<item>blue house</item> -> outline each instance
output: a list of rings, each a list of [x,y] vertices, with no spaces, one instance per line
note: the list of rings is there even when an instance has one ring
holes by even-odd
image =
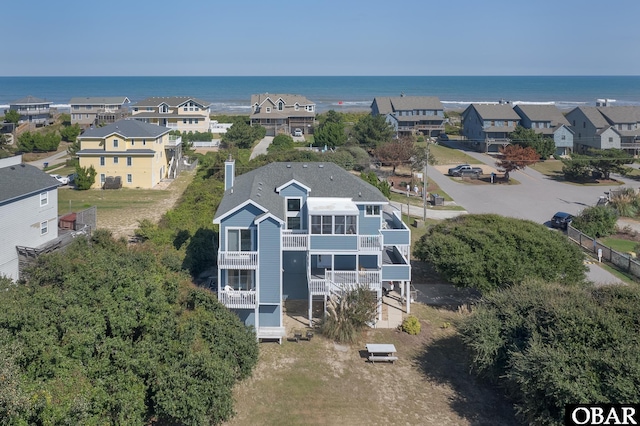
[[[574,133],[570,127],[570,123],[555,105],[546,104],[522,104],[514,106],[514,110],[521,118],[521,125],[528,129],[532,129],[537,133],[541,134],[545,137],[553,139],[556,147],[555,155],[567,155],[571,153],[573,149],[573,137]]]
[[[221,303],[238,314],[245,324],[255,326],[258,339],[281,339],[285,332],[283,322],[283,304],[285,300],[308,300],[309,319],[312,323],[312,303],[321,300],[326,308],[328,296],[356,286],[366,286],[381,299],[383,286],[398,286],[402,293],[409,289],[411,276],[409,257],[410,231],[402,221],[399,212],[391,207],[387,198],[375,187],[332,163],[273,163],[236,177],[234,159],[225,161],[225,193],[212,222],[219,225],[218,278],[218,297]],[[381,320],[381,304],[377,317]]]

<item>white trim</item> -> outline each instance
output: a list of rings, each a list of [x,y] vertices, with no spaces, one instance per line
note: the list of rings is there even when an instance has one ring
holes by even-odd
[[[264,213],[268,213],[268,210],[254,201],[250,199],[231,209],[219,217],[213,219],[213,224],[220,224],[223,219],[250,204],[258,208]]]
[[[225,244],[224,251],[231,252],[232,250],[229,249],[229,231],[234,230],[241,230],[239,231],[245,230],[250,232],[250,249],[245,251],[254,252],[253,246],[254,248],[254,235],[253,228],[249,227],[227,226],[225,229]],[[242,242],[241,233],[237,236],[239,236],[238,247],[241,249],[236,252],[243,252],[242,247]]]
[[[303,184],[295,179],[291,179],[291,180],[283,184],[275,189],[275,190],[278,194],[283,189],[295,183],[296,184],[304,189],[309,193],[311,192],[311,188]]]
[[[284,221],[276,216],[269,212],[268,212],[264,214],[263,214],[258,217],[257,216],[254,220],[254,224],[258,224],[264,220],[268,218],[271,218],[275,220],[282,225],[282,224],[286,223]]]

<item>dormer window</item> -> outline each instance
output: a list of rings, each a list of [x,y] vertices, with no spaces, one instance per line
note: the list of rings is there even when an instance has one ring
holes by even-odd
[[[302,229],[301,210],[302,198],[287,198],[286,201],[287,228],[287,229],[292,230],[297,230]]]
[[[281,101],[279,101],[278,106],[278,111],[283,111],[284,107],[284,103]]]
[[[271,107],[266,107],[266,113],[270,113],[271,111]]]
[[[295,111],[298,111],[299,109],[299,105],[297,102],[294,107]]]
[[[169,113],[169,110],[168,105],[164,104],[162,104],[159,109],[159,112],[162,113]]]

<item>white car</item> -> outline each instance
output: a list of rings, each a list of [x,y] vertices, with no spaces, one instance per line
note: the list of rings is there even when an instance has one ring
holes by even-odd
[[[303,135],[302,130],[298,128],[296,128],[293,135],[296,137],[302,137]]]
[[[60,184],[61,185],[68,185],[69,183],[69,178],[65,176],[51,174],[50,176],[56,179]]]

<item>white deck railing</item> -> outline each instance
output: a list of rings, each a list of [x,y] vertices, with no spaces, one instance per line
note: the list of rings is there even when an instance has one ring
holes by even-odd
[[[359,236],[358,241],[358,251],[378,251],[382,250],[382,239],[380,235],[372,235],[370,236]]]
[[[282,238],[282,249],[287,250],[297,250],[304,251],[308,250],[309,244],[309,234],[305,231],[283,231]]]
[[[369,270],[361,271],[335,271],[327,270],[324,278],[309,278],[309,290],[312,295],[329,295],[331,290],[345,290],[352,289],[363,284],[373,291],[381,290],[381,271],[377,270],[373,271]]]
[[[256,269],[258,264],[258,252],[238,251],[219,251],[218,256],[218,267],[224,269]]]
[[[250,309],[255,308],[256,304],[256,291],[246,291],[228,290],[226,291],[220,291],[218,294],[218,299],[222,304],[228,308],[237,309]]]

